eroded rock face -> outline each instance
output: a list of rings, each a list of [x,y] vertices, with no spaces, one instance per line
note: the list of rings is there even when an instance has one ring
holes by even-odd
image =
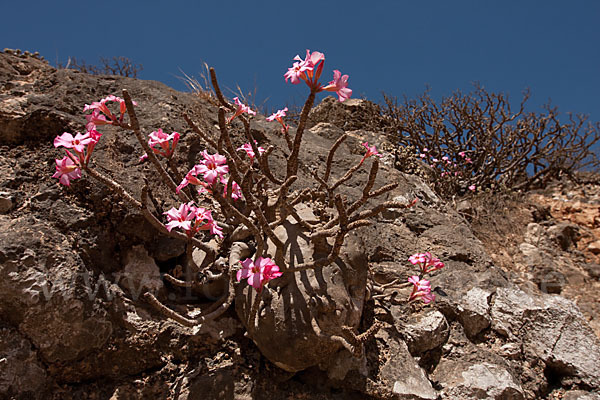
[[[0,308],[3,314],[20,327],[18,329],[30,339],[46,362],[59,362],[73,360],[103,346],[112,331],[112,325],[107,319],[107,312],[93,293],[96,288],[96,276],[84,270],[78,270],[77,266],[80,261],[76,255],[67,250],[68,244],[67,238],[47,225],[32,218],[24,217],[15,221],[2,216],[0,220],[0,257],[3,261],[0,265]],[[41,257],[45,253],[50,257]]]
[[[163,286],[162,280],[159,269],[154,259],[149,256],[147,251],[143,246],[139,245],[134,247],[125,253],[125,264],[118,280],[124,290],[127,290],[132,298],[138,299],[143,291],[149,291],[156,294]]]
[[[381,391],[386,394],[403,399],[433,400],[438,398],[438,394],[427,377],[423,369],[420,368],[411,355],[405,342],[385,330],[382,330],[376,334],[376,339],[381,349],[383,363],[379,371],[377,386],[381,386]]]
[[[438,367],[435,376],[441,376],[443,380],[442,384],[447,388],[442,393],[442,399],[477,399],[494,400],[498,399],[515,400],[525,399],[525,395],[516,378],[512,376],[509,371],[501,366],[485,362],[470,365],[467,363],[461,362],[445,361]]]
[[[492,294],[488,291],[476,287],[472,289],[463,297],[458,309],[459,313],[459,318],[465,330],[466,335],[469,337],[474,337],[482,331],[490,326],[491,322],[489,302]]]
[[[125,267],[142,274],[132,287],[139,290],[146,272],[153,276],[151,287],[160,288],[159,273],[181,261],[185,244],[157,234],[136,211],[129,209],[107,190],[86,177],[64,189],[51,177],[59,150],[52,147],[52,138],[61,132],[83,130],[82,105],[127,88],[137,102],[143,133],[161,128],[182,133],[176,159],[182,171],[194,165],[205,146],[178,117],[189,110],[203,130],[214,136],[215,107],[156,83],[116,77],[95,77],[69,70],[58,71],[37,61],[0,54],[0,143],[6,151],[0,151],[0,285],[0,393],[22,398],[172,398],[267,397],[345,398],[457,399],[480,398],[509,399],[551,398],[554,390],[569,399],[598,399],[598,343],[576,307],[558,296],[540,294],[535,287],[527,293],[510,282],[515,278],[495,267],[465,220],[442,202],[420,178],[391,169],[382,158],[376,188],[394,181],[400,186],[380,200],[420,201],[413,209],[382,213],[373,224],[349,238],[338,263],[271,282],[263,295],[257,329],[249,334],[256,346],[244,337],[239,321],[248,327],[247,318],[254,296],[245,284],[239,285],[235,307],[213,323],[187,330],[162,315],[115,282]],[[343,132],[350,135],[333,161],[332,176],[340,177],[361,159],[362,141],[385,140],[373,122],[377,116],[367,102],[351,101],[339,104],[332,98],[319,107],[327,125],[305,133],[298,184],[311,180],[311,168],[321,169],[333,140]],[[408,307],[404,291],[392,300],[363,301],[368,263],[376,283],[403,282],[415,272],[407,260],[412,253],[430,250],[447,265],[430,276],[432,286],[441,288],[433,305]],[[144,176],[153,178],[153,170],[136,162],[141,150],[133,137],[112,127],[105,127],[103,139],[94,151],[94,162],[112,171],[128,170],[115,178],[138,196]],[[582,242],[568,226],[549,227],[538,220],[523,243],[520,262],[533,273],[551,261],[562,263],[555,250],[571,251]],[[341,324],[365,331],[374,320],[385,325],[366,345],[362,357],[355,358],[327,335],[339,334]],[[251,122],[258,139],[274,145],[272,169],[283,169],[286,145],[277,127],[258,116]],[[277,232],[292,249],[294,265],[318,256],[301,229],[288,226]],[[350,198],[359,196],[369,170],[360,169],[342,192]],[[168,306],[192,317],[201,307],[173,302]],[[598,282],[597,261],[584,265],[586,276]],[[169,197],[151,178],[152,191],[161,199]],[[263,356],[291,372],[318,365],[292,375],[272,366]],[[565,273],[568,283],[575,287],[572,277]],[[314,332],[313,317],[322,336]]]
[[[320,104],[312,110],[309,116],[309,126],[313,126],[321,122],[325,122],[333,124],[346,131],[362,129],[368,126],[372,129],[378,127],[382,118],[380,113],[380,109],[378,105],[367,100],[359,99],[349,99],[341,103],[335,97],[329,96],[322,100]]]
[[[21,335],[15,329],[7,328],[0,328],[0,393],[9,396],[26,396],[33,399],[40,398],[44,395],[47,378],[46,370],[41,362],[37,359],[37,355],[30,342]]]
[[[263,291],[256,330],[248,322],[250,310],[255,298],[255,290],[248,286],[239,286],[236,301],[236,310],[240,318],[248,329],[250,336],[265,356],[276,365],[287,371],[294,372],[321,363],[341,348],[340,343],[332,339],[331,335],[342,335],[341,326],[356,327],[360,321],[364,301],[368,266],[362,243],[355,233],[349,233],[342,249],[340,258],[334,263],[325,267],[297,272],[272,281]],[[289,255],[288,263],[291,267],[323,257],[327,254],[313,246],[300,226],[290,221],[276,228],[275,233],[284,243]],[[315,332],[313,319],[317,323],[319,332]]]
[[[522,342],[523,349],[529,358],[540,360],[556,376],[562,379],[568,378],[577,380],[591,387],[598,387],[600,383],[600,373],[598,369],[600,357],[600,342],[591,329],[584,321],[582,314],[574,303],[559,296],[543,295],[534,298],[525,292],[515,288],[499,288],[496,293],[492,307],[493,329],[515,341]]]
[[[449,332],[449,327],[446,319],[443,314],[438,311],[432,311],[424,313],[417,314],[411,317],[407,323],[400,325],[399,329],[402,332],[411,354],[418,356],[423,353],[437,348],[443,345],[448,338]],[[394,315],[394,309],[392,309],[392,315]]]

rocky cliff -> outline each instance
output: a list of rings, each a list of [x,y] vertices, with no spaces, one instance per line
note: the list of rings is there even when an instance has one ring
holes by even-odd
[[[442,202],[420,178],[394,169],[393,154],[384,152],[377,184],[399,183],[388,199],[421,201],[408,210],[383,212],[371,226],[359,229],[353,240],[365,249],[354,259],[368,275],[368,286],[352,293],[364,304],[357,331],[364,332],[377,321],[383,326],[355,356],[343,348],[323,358],[318,349],[304,348],[305,354],[281,351],[282,364],[292,365],[300,358],[308,360],[300,371],[288,372],[270,362],[274,356],[260,351],[261,338],[249,339],[234,307],[218,319],[197,329],[184,327],[156,312],[139,294],[153,286],[171,309],[190,314],[210,306],[210,294],[187,301],[180,291],[161,279],[161,274],[175,270],[185,252],[184,244],[155,230],[143,217],[104,187],[86,176],[65,188],[52,179],[55,159],[63,156],[51,143],[58,134],[84,130],[83,105],[126,89],[138,103],[140,126],[146,134],[159,128],[182,133],[175,162],[185,171],[195,164],[205,145],[181,118],[186,111],[206,134],[217,136],[217,107],[205,96],[177,92],[159,83],[114,76],[93,76],[70,70],[56,70],[37,58],[4,53],[0,55],[0,288],[0,397],[29,399],[64,398],[170,398],[177,399],[232,398],[415,399],[600,399],[600,342],[588,322],[598,310],[593,298],[598,279],[597,264],[581,255],[565,261],[565,251],[575,249],[568,228],[557,228],[559,208],[553,206],[544,218],[531,221],[510,255],[490,245],[491,234],[471,224],[474,205],[460,207]],[[313,112],[300,159],[308,177],[310,166],[323,164],[326,151],[343,132],[350,134],[332,168],[338,176],[360,159],[360,142],[366,139],[383,149],[390,148],[375,122],[376,106],[356,99],[342,105],[326,100]],[[94,153],[94,164],[139,197],[145,177],[163,209],[176,203],[156,182],[152,168],[138,161],[143,151],[132,135],[109,125]],[[406,302],[407,292],[390,293],[386,285],[414,274],[407,257],[419,251],[431,251],[447,265],[430,278],[438,289],[437,301],[427,306]],[[549,267],[545,260],[570,265],[590,294],[579,308],[575,280],[564,276],[561,290],[535,268]],[[285,156],[279,129],[259,115],[251,121],[253,134],[262,145],[275,144],[274,163]],[[348,196],[356,195],[367,175],[365,170],[345,185]],[[278,341],[283,349],[304,332],[273,338],[264,330],[265,340]],[[348,287],[354,276],[343,277]],[[518,265],[526,272],[515,274]]]

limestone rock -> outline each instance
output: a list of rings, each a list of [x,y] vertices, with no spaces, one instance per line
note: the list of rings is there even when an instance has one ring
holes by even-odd
[[[340,103],[336,97],[327,96],[310,112],[308,121],[309,127],[313,126],[321,122],[325,122],[333,124],[346,131],[366,128],[364,126],[369,126],[370,128],[377,127],[382,119],[380,113],[379,106],[367,100],[352,98]]]
[[[386,348],[380,349],[383,353],[383,364],[380,368],[379,372],[378,381],[383,386],[382,391],[395,395],[399,399],[433,400],[438,398],[438,393],[432,386],[424,371],[419,367],[411,355],[405,342],[399,338],[382,329],[375,336],[379,345]]]
[[[600,239],[599,241],[595,241],[590,243],[588,246],[588,250],[594,254],[600,254]]]
[[[42,399],[47,395],[46,391],[47,375],[43,364],[39,362],[35,351],[32,347],[31,343],[24,338],[20,333],[13,329],[7,328],[0,328],[0,392],[9,397],[17,398]]]
[[[155,293],[159,291],[163,286],[159,268],[153,258],[149,256],[147,250],[141,245],[132,247],[125,255],[125,264],[119,278],[119,283],[132,299],[138,299],[142,292],[146,290]]]
[[[467,336],[471,338],[475,337],[480,332],[490,326],[491,322],[489,302],[491,296],[490,292],[477,287],[475,287],[467,292],[467,293],[462,299],[458,308],[459,314],[459,318]]]
[[[441,378],[440,383],[444,388],[442,391],[442,399],[479,399],[488,400],[505,399],[518,400],[525,399],[523,391],[517,380],[503,367],[486,362],[471,364],[463,362],[445,361],[438,367],[441,371],[436,371],[435,376]]]
[[[344,134],[344,131],[335,125],[325,122],[321,122],[313,126],[310,130],[315,134],[327,138],[334,141]]]
[[[567,391],[562,398],[564,400],[600,400],[600,395],[599,393],[595,393],[587,392],[580,390],[574,390],[570,391]]]
[[[101,347],[112,333],[112,325],[99,297],[104,296],[111,286],[102,279],[87,271],[78,270],[81,261],[70,251],[66,237],[47,225],[27,216],[11,221],[7,216],[0,215],[0,266],[0,311],[39,351],[41,357],[47,362],[60,362],[73,360]]]
[[[0,192],[0,214],[3,214],[7,213],[13,208],[15,204],[15,200],[13,196],[8,192]]]
[[[569,377],[580,381],[592,387],[600,387],[600,373],[598,368],[600,357],[600,342],[591,329],[584,321],[582,314],[574,303],[559,296],[544,295],[534,298],[522,291],[514,288],[499,288],[496,294],[492,308],[492,328],[502,334],[514,340],[518,337],[522,337],[524,350],[530,358],[538,359],[542,361],[560,377]]]
[[[405,339],[407,345],[412,355],[417,356],[425,352],[442,346],[448,338],[449,334],[449,326],[447,321],[443,314],[438,311],[433,310],[422,314],[418,314],[410,317],[408,322],[399,326],[399,329]],[[394,315],[396,308],[392,308],[392,315]]]

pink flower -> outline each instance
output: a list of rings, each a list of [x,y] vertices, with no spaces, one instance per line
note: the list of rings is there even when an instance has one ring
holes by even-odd
[[[426,292],[428,293],[425,293],[420,296],[422,301],[426,304],[427,304],[434,301],[435,299],[435,294],[430,292]]]
[[[192,232],[195,233],[201,230],[209,230],[211,234],[216,235],[223,239],[222,227],[221,229],[214,220],[211,214],[211,211],[203,208],[198,208],[191,205],[191,210],[194,215],[194,224],[192,227]]]
[[[223,238],[222,228],[218,226],[216,222],[212,219],[208,221],[203,225],[199,227],[198,226],[198,230],[209,230],[211,234],[218,236],[221,238]]]
[[[186,175],[183,179],[182,181],[177,188],[176,190],[177,194],[178,192],[189,184],[197,185],[201,185],[203,182],[198,179],[197,175],[201,173],[198,170],[199,165],[195,165]],[[147,159],[147,154],[144,154],[140,159],[140,162],[145,156]]]
[[[471,185],[467,188],[471,191],[475,191],[476,190],[476,186],[475,185]]]
[[[190,207],[193,203],[191,202],[187,204],[182,203],[178,209],[174,208],[174,207],[165,213],[169,222],[165,225],[169,232],[174,228],[180,228],[189,233],[191,229],[192,220],[195,216]]]
[[[150,133],[149,137],[148,144],[153,150],[154,154],[160,154],[167,158],[171,157],[178,142],[180,138],[180,133],[174,132],[170,135],[168,135],[159,128],[159,130],[154,132]],[[158,144],[161,149],[153,147],[157,145]]]
[[[239,150],[241,150],[245,151],[249,158],[252,163],[255,157],[255,154],[252,147],[250,143],[246,143],[240,147],[235,150],[241,151]],[[260,147],[258,147],[259,154],[263,154],[265,150],[264,148]],[[254,141],[255,145],[256,144],[258,142]]]
[[[416,253],[409,257],[409,262],[414,265],[427,262],[426,261],[426,257],[424,253]]]
[[[367,141],[361,144],[367,149],[367,153],[363,156],[363,160],[373,155],[375,155],[379,157],[382,157],[382,155],[378,153],[378,152],[375,146],[369,146]]]
[[[350,98],[352,94],[352,90],[347,88],[348,84],[348,80],[349,76],[345,75],[342,76],[340,70],[334,70],[334,77],[333,81],[329,82],[329,84],[322,89],[328,91],[336,92],[338,96],[340,103]]]
[[[117,117],[110,111],[107,105],[108,102],[118,102],[120,115],[118,119],[121,123],[124,115],[127,111],[125,102],[122,98],[112,95],[110,95],[98,102],[94,102],[90,105],[86,104],[84,107],[84,112],[92,110],[92,117],[88,119],[88,123],[99,125],[104,124],[111,124],[117,121]],[[137,105],[136,101],[132,101],[133,105]],[[105,114],[101,117],[100,113]],[[103,117],[106,116],[109,120]]]
[[[256,115],[256,112],[250,109],[250,108],[239,101],[238,97],[234,97],[234,101],[237,106],[237,108],[236,112],[232,115],[228,121],[228,123],[230,123],[238,116],[245,112],[249,114]]]
[[[285,109],[279,110],[275,113],[274,113],[270,116],[265,119],[270,122],[276,120],[283,124],[283,117],[285,117],[288,110],[288,108],[287,107],[283,108]]]
[[[262,286],[263,274],[258,265],[255,266],[251,259],[247,258],[246,260],[240,262],[243,268],[237,271],[237,281],[239,282],[243,279],[248,279],[248,284],[252,286],[257,290],[261,290]]]
[[[284,76],[286,81],[290,80],[292,84],[298,84],[302,78],[311,88],[318,89],[319,86],[318,81],[322,71],[324,63],[324,54],[316,51],[312,53],[307,48],[306,53],[306,57],[303,61],[298,54],[293,60],[297,60]]]
[[[420,156],[420,158],[425,158],[428,156],[426,154],[422,153],[418,156]]]
[[[94,129],[98,125],[112,124],[112,121],[108,121],[105,116],[101,114],[99,110],[95,109],[94,109],[92,113],[85,116],[85,117],[88,122],[86,125],[86,128],[88,131]]]
[[[240,186],[234,181],[232,181],[232,191],[231,196],[232,200],[236,200],[242,198],[242,194]],[[227,197],[227,189],[228,179],[226,178],[221,178],[221,182],[224,186],[224,190],[223,197]]]
[[[324,54],[317,51],[311,53],[307,48],[305,62],[311,67],[306,73],[309,79],[313,85],[316,85],[318,80],[319,79],[324,65],[324,61],[325,57]],[[300,59],[298,55],[296,59]]]
[[[278,111],[265,119],[269,121],[277,120],[282,126],[282,132],[286,133],[288,131],[289,127],[289,126],[284,123],[283,119],[286,115],[286,113],[288,110],[287,106],[283,109]]]
[[[463,151],[462,151],[458,153],[460,157],[464,158],[466,155],[467,154]]]
[[[318,62],[324,61],[325,57],[323,53],[316,51],[315,51],[311,53],[307,48],[306,53],[306,57],[305,62],[314,69],[314,67],[318,66]],[[296,59],[300,59],[299,56],[296,56]]]
[[[186,204],[181,204],[178,209],[174,208],[165,213],[169,222],[165,225],[170,232],[174,228],[180,228],[185,231],[188,236],[191,237],[201,230],[209,230],[210,232],[222,238],[223,237],[222,230],[214,220],[211,214],[211,211],[204,208],[194,206],[192,201]]]
[[[412,284],[419,289],[423,289],[427,287],[430,287],[430,282],[426,280],[421,279],[419,276],[415,275],[412,276],[408,278],[408,280]]]
[[[272,260],[268,258],[261,260],[261,256],[257,261],[258,263],[264,266],[263,274],[264,278],[264,282],[280,277],[283,273],[279,269],[279,268]]]
[[[427,153],[429,151],[428,148],[424,148],[423,151],[425,153]]]
[[[449,162],[449,158],[447,156],[443,156],[442,159],[442,160],[447,162],[448,160]]]
[[[105,116],[114,121],[116,118],[108,108],[106,104],[105,104],[108,98],[108,97],[105,99],[100,100],[102,101],[97,102],[93,102],[90,105],[86,104],[85,105],[83,110],[84,112],[92,110],[92,113],[101,113]],[[111,123],[113,122],[109,122],[107,123]]]
[[[429,280],[420,279],[417,275],[409,277],[408,281],[413,284],[413,290],[408,300],[411,301],[418,298],[422,298],[425,303],[429,303],[435,299],[435,295],[431,294],[431,288]]]
[[[443,268],[445,266],[443,262],[442,262],[437,258],[433,257],[430,252],[426,252],[425,255],[426,259],[425,263],[421,265],[421,267],[423,274],[429,273]]]
[[[294,62],[292,67],[287,69],[289,70],[284,74],[286,84],[289,79],[292,84],[296,84],[300,83],[300,79],[305,79],[305,71],[311,68],[303,61],[301,62]],[[298,58],[300,56],[295,56]]]
[[[203,178],[207,183],[212,184],[215,180],[228,172],[228,167],[226,163],[226,157],[218,154],[209,155],[205,149],[203,153],[204,160],[200,164],[195,166],[197,172],[203,174]]]
[[[92,129],[87,132],[91,140],[88,144],[84,164],[87,165],[91,156],[92,153],[96,145],[99,141],[102,135],[102,134],[95,130],[96,129]]]
[[[433,257],[429,251],[424,253],[417,253],[409,257],[409,262],[414,265],[418,264],[423,274],[429,273],[444,267],[444,263],[443,263],[437,258]]]
[[[87,134],[89,134],[89,135],[92,140],[91,144],[92,143],[98,143],[98,142],[101,137],[103,135],[94,129],[90,129],[92,130],[88,130]]]
[[[73,148],[76,152],[80,154],[84,152],[86,145],[93,141],[88,132],[84,135],[78,132],[74,138],[71,133],[65,132],[61,135],[56,137],[54,141],[54,147],[62,146],[68,148]]]
[[[56,171],[52,177],[54,178],[58,178],[60,183],[67,186],[70,186],[70,179],[76,179],[81,178],[81,171],[78,164],[75,163],[72,159],[65,155],[62,159],[56,159]]]
[[[469,164],[473,163],[472,162],[471,158],[467,157],[466,159],[465,157],[465,162]]]
[[[239,199],[243,197],[240,186],[234,181],[232,181],[232,192],[231,197],[234,201]],[[212,184],[208,184],[202,181],[200,184],[201,187],[197,190],[199,194],[208,193],[213,193]],[[223,197],[226,198],[227,196],[227,190],[228,178],[220,177],[220,181],[223,186]]]
[[[279,271],[279,267],[269,258],[258,257],[255,262],[248,258],[247,260],[241,261],[242,269],[238,270],[237,275],[237,281],[239,282],[243,279],[248,279],[248,284],[254,287],[257,291],[261,291],[265,283],[282,275],[282,272]]]

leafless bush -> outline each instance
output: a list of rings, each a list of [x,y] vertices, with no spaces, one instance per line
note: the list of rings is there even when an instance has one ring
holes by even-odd
[[[530,95],[526,90],[517,110],[513,111],[507,95],[500,93],[490,93],[477,84],[474,91],[464,94],[459,91],[437,103],[426,92],[416,99],[405,99],[400,103],[394,98],[385,96],[386,108],[382,111],[387,120],[387,133],[394,142],[402,146],[413,146],[430,165],[431,178],[438,192],[448,197],[463,193],[471,186],[478,189],[503,187],[514,189],[525,189],[544,185],[549,181],[564,175],[573,177],[574,172],[582,169],[597,170],[600,163],[593,149],[600,139],[600,123],[591,123],[586,115],[566,113],[567,121],[559,121],[557,108],[547,104],[540,113],[524,111]]]
[[[74,69],[86,73],[94,75],[115,75],[136,78],[138,73],[143,70],[142,64],[134,64],[129,58],[121,56],[114,56],[111,60],[100,56],[100,61],[99,65],[88,64],[83,60],[79,62],[75,57],[69,57],[67,62],[63,67],[62,63],[58,63],[57,68],[62,69]]]

